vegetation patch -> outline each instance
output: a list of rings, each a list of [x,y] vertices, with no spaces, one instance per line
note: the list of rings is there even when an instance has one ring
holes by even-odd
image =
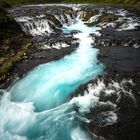
[[[21,49],[22,50],[20,50],[15,54],[13,56],[9,56],[11,57],[6,59],[5,60],[1,66],[0,73],[0,81],[5,79],[7,75],[8,75],[10,71],[16,64],[22,60],[22,59],[27,58],[27,54],[32,46],[32,44],[30,43],[27,44],[22,46]]]

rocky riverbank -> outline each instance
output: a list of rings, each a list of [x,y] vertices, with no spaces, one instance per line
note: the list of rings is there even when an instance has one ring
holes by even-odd
[[[135,30],[131,31],[123,31],[119,32],[109,28],[101,31],[102,35],[102,36],[96,38],[96,40],[94,46],[98,48],[100,50],[100,54],[98,55],[98,59],[105,65],[106,73],[101,77],[99,77],[99,79],[104,80],[105,85],[107,86],[114,81],[116,81],[116,83],[121,83],[122,79],[131,80],[134,82],[133,87],[130,83],[125,86],[129,93],[131,91],[135,99],[135,102],[130,96],[128,99],[128,95],[123,93],[125,92],[123,91],[119,91],[121,95],[120,94],[121,99],[118,104],[117,106],[118,122],[112,126],[108,126],[102,127],[96,124],[92,123],[88,126],[91,131],[92,131],[99,136],[99,139],[116,140],[138,140],[140,136],[139,132],[140,128],[140,120],[139,122],[140,114],[140,60],[140,29]],[[79,89],[77,89],[76,93],[80,93],[82,94],[88,86],[86,86],[92,83],[95,84],[95,81],[90,81],[88,84],[80,86]],[[114,97],[110,97],[110,100],[114,100]],[[105,99],[106,101],[106,96]]]
[[[0,74],[0,88],[5,88],[9,87],[12,82],[18,78],[20,78],[24,75],[30,70],[36,66],[40,64],[59,59],[70,53],[75,50],[75,49],[78,45],[75,38],[74,40],[71,35],[67,37],[63,35],[60,36],[61,32],[61,31],[56,29],[56,33],[49,36],[43,37],[41,36],[33,37],[28,33],[23,32],[22,28],[21,27],[15,20],[13,16],[7,12],[7,8],[10,8],[9,4],[3,3],[1,5],[0,11],[1,9],[0,29],[1,33],[0,38],[1,49],[0,50],[0,67],[1,65]],[[56,19],[48,14],[47,17],[52,19],[58,27],[62,27],[62,23],[61,23]],[[70,8],[66,11],[65,6],[64,9],[61,9],[61,12],[65,11],[69,13]],[[34,14],[33,10],[29,10],[31,11],[27,12],[29,15]],[[51,11],[53,7],[52,6],[49,10]],[[53,12],[57,12],[57,8],[56,11]]]
[[[14,19],[7,11],[6,9],[11,7],[9,5],[5,3],[1,3],[0,6],[0,68],[1,66],[0,73],[0,83],[5,83],[5,80],[12,75],[12,69],[17,66],[16,65],[18,62],[19,64],[21,60],[25,58],[29,51],[31,50],[32,46],[31,40],[31,36],[28,36],[24,33],[19,25]]]
[[[140,50],[139,48],[135,48],[131,46],[127,46],[127,47],[120,45],[118,40],[118,45],[105,47],[99,47],[100,51],[100,53],[99,58],[106,67],[106,72],[107,72],[103,77],[106,83],[110,83],[112,80],[117,81],[118,81],[119,84],[123,79],[128,79],[126,80],[132,79],[134,86],[127,85],[126,87],[129,88],[134,96],[135,100],[135,104],[131,98],[129,100],[128,96],[122,93],[121,98],[117,107],[118,109],[117,113],[118,115],[118,121],[115,125],[111,126],[103,127],[92,127],[95,125],[90,125],[91,130],[96,131],[98,135],[99,134],[102,134],[106,139],[111,140],[138,140],[140,136],[139,134],[140,126],[140,120],[139,122],[140,114],[140,85],[140,56]],[[120,40],[121,44],[125,39],[126,41],[129,37],[134,38],[132,37],[136,38],[139,36],[135,37],[131,35],[127,38],[122,35]],[[115,42],[114,39],[113,42]]]

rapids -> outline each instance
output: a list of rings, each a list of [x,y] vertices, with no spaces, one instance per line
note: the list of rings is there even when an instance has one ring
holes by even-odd
[[[63,34],[68,35],[74,31],[78,31],[72,36],[77,39],[78,39],[79,47],[72,53],[59,60],[39,65],[29,72],[21,79],[12,84],[7,91],[1,89],[0,92],[5,95],[0,96],[0,140],[90,140],[97,139],[97,136],[89,131],[86,127],[87,124],[91,122],[103,126],[114,124],[117,120],[117,116],[115,112],[116,108],[116,104],[109,101],[101,101],[100,98],[102,92],[106,96],[111,96],[115,93],[117,97],[116,101],[119,100],[121,91],[126,91],[123,88],[124,81],[121,84],[113,82],[107,88],[103,81],[98,81],[98,83],[94,85],[89,85],[88,90],[83,93],[83,96],[74,97],[74,92],[79,86],[97,78],[100,75],[104,74],[104,67],[97,58],[99,50],[94,47],[95,36],[100,36],[100,32],[101,28],[96,26],[89,27],[80,19],[84,14],[83,13],[75,17],[74,13],[72,16],[67,14],[63,15],[55,15],[55,17],[62,25],[61,30]],[[21,24],[23,31],[30,33],[34,36],[41,35],[41,36],[50,35],[53,31],[50,25],[51,22],[46,19],[39,19],[45,17],[42,15],[34,17],[16,17],[16,20]],[[98,17],[93,17],[87,22],[92,22]],[[73,7],[74,10],[79,7]],[[106,108],[112,109],[110,111]],[[101,111],[95,111],[99,109]]]
[[[4,131],[5,133],[3,137],[7,137],[8,140],[12,133],[16,137],[21,136],[26,139],[33,140],[64,140],[79,139],[90,139],[90,135],[80,127],[82,121],[88,121],[80,113],[75,111],[75,103],[71,102],[65,103],[65,102],[69,101],[74,92],[78,86],[87,82],[92,79],[94,79],[103,72],[103,65],[99,63],[97,58],[98,50],[94,48],[90,44],[94,42],[90,36],[91,33],[97,35],[99,35],[100,28],[96,27],[87,27],[81,20],[77,19],[74,24],[68,26],[64,26],[62,30],[65,34],[75,30],[81,31],[74,36],[79,39],[79,45],[78,49],[74,51],[71,55],[66,56],[60,60],[41,65],[35,68],[31,71],[23,78],[10,87],[6,99],[2,99],[1,106],[0,115],[3,116],[8,106],[11,108],[7,113],[7,116],[3,122],[2,121]],[[99,102],[97,98],[91,100],[95,100],[95,104]],[[83,136],[79,135],[78,132],[83,134]],[[86,99],[89,100],[89,98]],[[14,136],[11,137],[14,138]]]
[[[98,75],[102,73],[103,69],[103,65],[99,63],[98,64],[97,56],[98,50],[94,48],[91,47],[92,39],[89,35],[91,34],[89,33],[97,33],[100,28],[95,27],[89,28],[82,23],[82,21],[78,20],[75,24],[70,26],[66,27],[63,28],[63,32],[70,32],[74,30],[78,30],[82,32],[75,35],[75,37],[79,39],[79,48],[74,52],[70,55],[64,57],[63,59],[45,64],[39,66],[33,70],[25,77],[10,88],[10,91],[12,95],[11,99],[14,101],[19,102],[31,102],[34,104],[36,112],[37,111],[42,111],[44,110],[53,108],[67,101],[78,86],[85,83],[94,78]]]

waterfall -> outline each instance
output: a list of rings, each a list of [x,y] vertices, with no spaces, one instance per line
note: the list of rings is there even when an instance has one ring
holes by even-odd
[[[24,32],[32,35],[35,36],[39,35],[42,36],[48,35],[48,37],[51,33],[55,33],[55,29],[60,29],[62,25],[66,24],[68,25],[69,23],[69,25],[73,23],[74,22],[76,17],[75,18],[74,14],[71,15],[67,14],[63,13],[65,14],[51,15],[47,16],[43,15],[36,16],[34,17],[32,16],[18,17],[15,18],[17,22],[21,25],[22,29]],[[56,21],[57,19],[57,23]]]
[[[83,21],[78,20],[76,24],[72,24],[71,26],[64,26],[63,31],[65,33],[67,33],[77,29],[83,32],[75,35],[75,38],[78,38],[80,42],[79,43],[79,48],[74,52],[70,55],[66,56],[61,60],[60,60],[46,64],[41,65],[32,71],[24,78],[13,86],[11,87],[10,91],[13,95],[12,99],[15,101],[33,102],[36,106],[36,110],[39,111],[52,108],[57,106],[69,99],[69,95],[81,84],[86,82],[94,78],[102,72],[103,67],[100,63],[99,65],[96,57],[98,50],[94,48],[91,47],[92,39],[89,35],[91,33],[97,32],[95,31],[100,29],[96,27],[91,28],[91,29],[86,27],[82,22]],[[85,37],[86,41],[82,39]],[[49,71],[49,76],[48,74]],[[62,94],[63,96],[60,95]]]
[[[89,28],[80,20],[76,20],[75,23],[69,26],[65,25],[62,29],[64,33],[72,32],[74,30],[79,30],[81,33],[75,34],[75,38],[79,38],[79,48],[74,52],[70,55],[66,56],[62,59],[38,66],[19,81],[14,84],[9,90],[5,97],[3,97],[0,109],[0,115],[3,116],[8,106],[11,108],[7,113],[7,117],[2,120],[2,134],[0,138],[7,137],[7,140],[11,138],[12,139],[17,136],[21,139],[38,140],[42,139],[53,140],[70,140],[78,138],[83,140],[88,139],[92,139],[93,135],[89,132],[82,127],[82,123],[89,123],[90,120],[87,119],[85,115],[89,112],[90,104],[88,106],[86,110],[85,105],[82,105],[82,98],[77,98],[70,100],[72,95],[78,86],[87,82],[92,79],[95,79],[98,75],[102,74],[103,69],[103,65],[98,62],[97,57],[98,49],[92,48],[91,44],[93,41],[91,36],[90,38],[90,33],[97,33],[100,28],[96,27]],[[87,96],[86,102],[92,102],[95,104],[99,104],[99,99],[92,97]],[[78,112],[74,109],[79,108]],[[12,113],[15,116],[10,117]],[[81,135],[77,133],[83,133]],[[83,112],[85,114],[83,117]]]
[[[134,84],[131,80],[124,80],[119,83],[112,80],[107,86],[102,79],[94,83],[89,83],[86,90],[83,91],[82,95],[74,95],[75,91],[80,85],[85,84],[91,80],[96,80],[96,78],[104,73],[104,67],[97,58],[99,51],[98,49],[94,48],[94,44],[95,38],[100,35],[101,27],[97,26],[88,27],[82,20],[85,15],[85,12],[79,12],[76,18],[74,14],[58,13],[53,13],[51,17],[43,14],[30,16],[15,17],[20,24],[23,30],[24,31],[34,36],[45,36],[55,32],[55,29],[60,29],[65,36],[69,35],[74,31],[78,31],[72,36],[78,40],[79,46],[73,53],[65,56],[59,60],[39,65],[27,73],[28,74],[16,82],[6,91],[0,89],[0,93],[4,96],[0,96],[0,139],[3,140],[94,140],[98,140],[98,136],[90,132],[86,127],[89,123],[102,127],[114,124],[117,120],[116,108],[121,96],[122,92],[129,96],[134,100],[135,100],[131,92],[126,90],[125,85],[128,83]],[[93,22],[98,20],[99,16],[94,16],[86,22]],[[48,5],[40,5],[36,6],[32,5],[31,7],[45,7]],[[73,6],[73,10],[78,10],[78,7]],[[61,48],[56,45],[51,48]],[[115,100],[108,99],[113,96]],[[61,8],[66,6],[64,5],[60,5]],[[23,8],[28,8],[28,6],[23,6]],[[54,30],[53,26],[56,26]],[[91,34],[95,36],[91,37]]]

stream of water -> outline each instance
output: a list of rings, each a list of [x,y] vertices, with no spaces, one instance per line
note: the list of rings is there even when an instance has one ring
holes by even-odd
[[[87,124],[91,122],[97,123],[101,125],[110,125],[116,122],[117,118],[116,114],[114,111],[117,106],[109,101],[100,101],[100,94],[103,92],[110,96],[116,92],[116,97],[119,98],[120,97],[119,93],[120,93],[119,89],[125,91],[122,85],[126,82],[123,81],[120,85],[114,82],[106,89],[103,81],[98,81],[98,84],[89,86],[88,91],[86,91],[81,95],[75,97],[74,94],[75,91],[79,86],[88,82],[91,80],[95,80],[98,76],[103,74],[104,70],[104,66],[98,61],[97,57],[99,50],[94,48],[94,44],[95,38],[92,36],[99,36],[101,28],[96,26],[88,27],[80,18],[76,18],[70,19],[70,16],[66,15],[70,21],[69,24],[64,24],[61,29],[64,34],[69,34],[74,31],[78,31],[72,36],[78,40],[79,45],[76,50],[69,55],[65,56],[59,60],[54,61],[44,64],[42,64],[36,67],[29,72],[24,77],[13,84],[7,91],[1,90],[0,92],[5,94],[2,96],[0,96],[0,140],[94,140],[98,138],[86,128]],[[26,30],[34,36],[39,35],[46,35],[46,27],[49,34],[49,22],[44,19],[40,23],[37,18],[36,21],[32,18],[17,18],[17,21],[23,22],[23,30]],[[101,111],[97,112],[94,110],[101,108],[106,109],[104,107],[111,108],[111,111],[106,110],[102,112]],[[57,15],[56,18],[65,22],[65,18],[62,16],[58,17]],[[63,19],[59,19],[60,17]]]
[[[100,28],[94,27],[90,28],[85,25],[82,21],[77,19],[76,23],[72,25],[63,27],[63,32],[66,33],[76,30],[81,32],[74,36],[79,39],[79,48],[70,55],[66,56],[60,60],[41,65],[35,68],[31,71],[22,79],[15,83],[9,90],[9,94],[7,93],[1,102],[0,115],[5,119],[1,121],[2,126],[0,130],[1,132],[5,132],[0,136],[1,139],[9,140],[10,139],[16,139],[20,136],[20,139],[39,140],[70,140],[72,139],[77,140],[77,138],[86,140],[90,138],[90,136],[86,134],[81,126],[80,126],[82,121],[86,121],[86,117],[85,119],[81,112],[76,112],[74,102],[69,101],[75,90],[78,86],[87,82],[92,79],[96,78],[97,76],[102,74],[103,70],[103,65],[98,62],[97,58],[98,50],[94,48],[92,48],[91,44],[93,41],[89,34],[93,33],[97,34]],[[86,108],[83,112],[86,112]],[[5,117],[5,113],[7,114]]]

